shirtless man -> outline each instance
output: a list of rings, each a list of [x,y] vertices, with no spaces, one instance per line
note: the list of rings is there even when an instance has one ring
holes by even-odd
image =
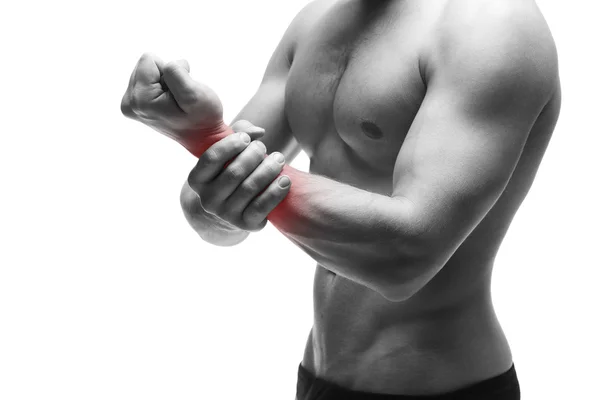
[[[317,262],[314,284],[315,319],[298,372],[297,400],[366,399],[375,394],[387,394],[389,399],[411,399],[417,395],[435,399],[519,399],[520,392],[510,347],[494,312],[490,288],[494,258],[511,221],[532,183],[559,116],[561,95],[556,48],[551,33],[534,0],[317,0],[307,5],[292,22],[270,60],[258,91],[229,127],[222,122],[222,107],[217,95],[206,86],[191,79],[186,61],[165,63],[148,52],[139,60],[121,104],[123,113],[180,142],[200,159],[182,188],[181,201],[186,219],[206,242],[231,247],[265,226],[267,220]],[[300,172],[287,165],[303,149],[310,158],[310,173]],[[279,187],[279,175],[290,177],[291,185]],[[246,140],[232,131],[248,133]]]

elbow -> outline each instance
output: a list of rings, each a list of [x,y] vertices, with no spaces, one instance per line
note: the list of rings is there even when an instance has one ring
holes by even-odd
[[[405,258],[401,261],[396,261],[390,265],[388,278],[386,284],[380,285],[381,290],[379,290],[380,294],[386,299],[391,302],[403,302],[410,299],[423,289],[442,267],[437,262],[433,262],[429,257],[418,258],[409,261]]]
[[[405,284],[403,285],[388,285],[388,287],[382,288],[378,291],[384,298],[390,302],[404,302],[408,300],[416,294],[420,289],[420,287],[416,287],[412,285]]]
[[[414,220],[414,217],[402,219],[398,225],[403,228],[398,236],[398,239],[392,242],[393,246],[388,252],[388,256],[384,262],[385,268],[378,271],[378,276],[385,277],[385,281],[379,281],[379,293],[387,300],[391,302],[403,302],[410,299],[425,286],[429,279],[425,279],[428,272],[433,270],[438,258],[432,241],[427,234],[428,230]]]
[[[449,242],[438,236],[429,234],[427,229],[422,229],[410,235],[405,235],[395,245],[396,251],[392,259],[388,261],[385,275],[387,276],[386,284],[380,286],[383,297],[392,302],[404,302],[416,296],[441,270],[452,256],[458,247],[457,243]]]
[[[403,302],[409,299],[410,297],[411,296],[402,295],[398,292],[394,291],[395,292],[385,292],[380,290],[379,292],[387,301],[396,303]]]
[[[376,285],[373,281],[371,287],[387,300],[391,302],[405,302],[413,296],[422,288],[413,277],[412,272],[415,268],[412,267],[416,264],[409,263],[405,260],[402,262],[396,262],[392,263],[386,268],[388,273],[385,276],[385,280],[379,280]]]

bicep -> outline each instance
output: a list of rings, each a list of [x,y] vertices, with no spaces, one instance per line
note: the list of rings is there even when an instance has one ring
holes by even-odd
[[[551,94],[555,69],[548,67],[553,55],[547,55],[549,62],[543,62],[539,56],[533,57],[524,50],[525,42],[502,44],[492,47],[488,39],[485,43],[468,43],[458,46],[452,58],[448,58],[432,75],[425,98],[413,122],[396,160],[393,179],[393,196],[404,199],[410,207],[411,224],[426,253],[430,255],[434,274],[446,262],[491,208],[503,191],[517,164],[531,129]]]
[[[445,261],[476,226],[494,204],[504,189],[517,163],[531,128],[539,111],[535,108],[524,112],[505,113],[499,110],[497,114],[488,115],[481,111],[469,110],[457,95],[452,95],[452,91],[436,90],[432,88],[427,95],[411,127],[397,158],[394,171],[394,183],[393,196],[409,200],[415,232],[420,232],[428,249],[438,246],[431,254],[436,254],[441,262]]]

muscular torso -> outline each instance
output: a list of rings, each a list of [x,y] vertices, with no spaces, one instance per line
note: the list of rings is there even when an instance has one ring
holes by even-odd
[[[500,199],[440,272],[422,290],[405,302],[389,302],[376,292],[317,266],[314,284],[314,325],[308,338],[303,365],[320,377],[352,389],[372,392],[421,395],[447,392],[502,373],[512,365],[511,351],[493,309],[490,290],[493,263],[496,253],[514,215],[530,187],[553,130],[561,96],[558,89],[532,129],[516,170]],[[395,1],[330,0],[313,3],[307,28],[294,45],[292,62],[285,93],[285,112],[294,136],[310,158],[310,172],[380,194],[391,195],[394,164],[400,148],[426,92],[424,72],[434,32],[451,0],[421,1],[403,0]],[[538,12],[535,3],[531,2],[532,13]]]

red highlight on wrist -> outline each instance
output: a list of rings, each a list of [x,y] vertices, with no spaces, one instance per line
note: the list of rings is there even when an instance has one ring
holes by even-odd
[[[278,229],[282,231],[289,231],[290,220],[293,214],[291,204],[293,197],[294,185],[301,184],[304,177],[302,172],[291,167],[286,164],[281,172],[276,179],[276,182],[282,175],[286,175],[291,179],[292,185],[287,195],[272,212],[268,215],[267,219]],[[180,139],[179,143],[195,156],[199,157],[211,146],[234,132],[229,126],[222,122],[212,128],[204,130],[194,136],[194,140],[185,141]],[[227,166],[230,162],[224,165]]]
[[[211,146],[234,132],[231,128],[222,122],[211,128],[203,129],[194,135],[194,137],[189,140],[180,139],[179,143],[185,147],[188,151],[198,158]]]

